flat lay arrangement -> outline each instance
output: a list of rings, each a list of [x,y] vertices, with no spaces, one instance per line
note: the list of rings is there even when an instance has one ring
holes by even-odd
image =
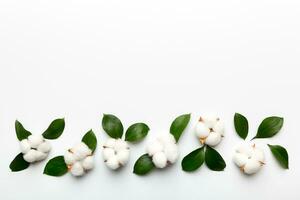
[[[184,114],[177,117],[173,120],[168,130],[163,130],[154,136],[148,135],[150,128],[146,123],[141,122],[135,123],[129,126],[124,133],[124,127],[121,121],[117,116],[110,114],[104,114],[102,120],[102,128],[109,138],[105,141],[101,147],[103,161],[108,168],[112,170],[118,170],[127,164],[130,156],[130,152],[135,144],[150,136],[145,148],[146,153],[140,156],[136,161],[133,168],[133,173],[140,176],[146,175],[155,169],[163,169],[173,164],[179,159],[180,145],[180,138],[183,133],[189,134],[186,129],[190,122],[191,114]],[[225,123],[217,115],[201,115],[195,124],[193,129],[193,133],[198,141],[200,146],[184,157],[181,162],[182,170],[187,172],[191,172],[200,168],[204,163],[211,171],[223,171],[226,167],[226,163],[219,152],[214,147],[218,145],[225,139]],[[283,126],[284,120],[282,117],[273,116],[265,118],[260,124],[255,135],[250,141],[246,141],[249,130],[249,126],[247,118],[241,114],[235,113],[233,120],[235,131],[239,137],[245,141],[234,150],[232,161],[239,167],[242,173],[249,175],[257,173],[266,163],[264,151],[255,143],[256,140],[273,137],[280,131]],[[22,171],[29,167],[31,163],[39,163],[47,158],[49,153],[53,147],[48,140],[54,140],[59,138],[64,131],[65,125],[65,119],[55,119],[42,134],[33,134],[26,129],[17,119],[15,123],[15,129],[21,152],[15,157],[9,166],[12,172]],[[76,177],[82,176],[92,170],[96,165],[94,160],[98,142],[96,135],[91,129],[82,137],[81,141],[65,151],[63,155],[52,158],[46,164],[44,170],[44,174],[58,177],[70,172],[70,174]],[[283,169],[289,169],[289,164],[288,151],[281,145],[267,144],[272,154]]]

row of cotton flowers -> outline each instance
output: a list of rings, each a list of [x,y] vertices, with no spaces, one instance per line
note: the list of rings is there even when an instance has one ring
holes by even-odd
[[[181,136],[184,132],[190,121],[190,114],[185,114],[177,117],[171,124],[169,130],[157,132],[147,141],[145,152],[135,163],[134,168],[134,173],[138,175],[144,175],[156,168],[161,169],[176,163],[180,155],[178,143]],[[227,166],[222,157],[214,148],[219,145],[225,137],[225,129],[223,121],[217,116],[213,115],[202,115],[194,125],[193,131],[197,140],[199,141],[199,147],[184,157],[181,164],[184,171],[196,171],[204,162],[210,170],[221,171]],[[135,144],[141,141],[147,136],[150,129],[145,123],[135,123],[128,127],[124,135],[124,128],[120,119],[113,115],[103,115],[102,124],[103,131],[110,137],[101,144],[102,158],[107,167],[112,170],[117,170],[123,167],[129,162],[131,150]],[[32,163],[39,162],[47,158],[52,148],[49,140],[57,139],[62,133],[64,129],[64,119],[58,119],[53,121],[44,133],[40,135],[34,135],[27,131],[20,122],[16,121],[16,130],[20,145],[20,152],[10,165],[11,171],[20,171],[26,169]],[[95,167],[95,152],[97,145],[97,139],[93,131],[89,130],[82,138],[80,142],[65,151],[63,155],[55,157],[49,160],[44,170],[45,174],[53,176],[61,176],[69,172],[74,176],[78,177],[86,174]],[[265,156],[263,150],[256,144],[252,142],[244,142],[235,149],[233,156],[233,161],[240,169],[240,171],[246,174],[256,174],[265,164]],[[244,139],[243,134],[247,136],[248,132],[248,125],[243,118],[236,118],[240,116],[235,115],[235,127],[238,134]],[[269,145],[272,152],[276,150],[282,146],[275,146]],[[258,133],[255,138],[265,138]]]

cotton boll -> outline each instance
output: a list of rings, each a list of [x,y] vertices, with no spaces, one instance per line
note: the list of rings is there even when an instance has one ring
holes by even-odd
[[[128,149],[129,147],[126,141],[125,141],[121,139],[117,139],[115,143],[114,149],[116,150],[114,151],[118,151],[116,152],[121,151],[125,149]]]
[[[166,134],[161,134],[157,136],[157,140],[163,144],[164,145],[171,143],[176,143],[176,141],[173,135],[168,133]]]
[[[49,142],[47,141],[45,141],[39,145],[37,149],[37,150],[41,152],[46,153],[50,152],[51,148],[51,146]]]
[[[24,160],[30,163],[32,163],[36,161],[36,153],[37,151],[32,149],[30,150],[25,154],[23,156]]]
[[[205,140],[205,144],[209,145],[210,146],[215,146],[221,142],[221,135],[220,133],[212,132],[211,132],[207,138]]]
[[[116,139],[112,138],[109,139],[105,142],[103,146],[106,147],[110,148],[114,148],[115,147]]]
[[[170,145],[166,145],[164,151],[165,155],[167,159],[170,163],[175,163],[177,161],[179,154],[178,150],[178,146],[175,144],[168,144]]]
[[[85,143],[82,142],[78,144],[73,148],[72,148],[71,152],[72,151],[74,155],[76,160],[79,161],[83,159],[87,156],[92,154],[92,152]]]
[[[155,153],[163,151],[164,146],[161,144],[162,143],[156,140],[155,140],[151,142],[147,145],[147,146],[146,150],[148,154],[148,155],[153,156]]]
[[[26,139],[22,139],[24,140],[20,141],[20,149],[23,154],[26,154],[31,148],[29,141]]]
[[[263,151],[257,148],[253,148],[252,154],[251,158],[252,158],[263,163],[265,159]]]
[[[107,160],[111,157],[115,155],[115,151],[111,148],[104,148],[102,152],[103,158],[105,160]]]
[[[36,161],[41,161],[45,159],[46,157],[47,159],[48,154],[47,153],[39,152],[41,151],[36,151],[35,155],[36,157]]]
[[[82,176],[84,174],[84,170],[80,162],[76,162],[72,165],[71,170],[72,171],[70,171],[73,176]]]
[[[165,154],[162,152],[157,152],[157,154],[156,152],[152,158],[152,160],[154,164],[157,168],[162,168],[166,167],[167,163],[167,159]]]
[[[261,165],[258,161],[253,159],[249,159],[249,160],[246,165],[245,165],[243,169],[244,173],[249,174],[249,175],[252,174],[256,173],[261,169]]]
[[[195,127],[195,133],[198,138],[206,138],[209,134],[210,133],[210,129],[202,122],[198,122]]]
[[[82,167],[86,170],[90,170],[94,168],[94,160],[93,156],[87,156],[82,162]]]
[[[30,135],[28,138],[29,143],[32,149],[33,148],[37,148],[44,140],[43,136],[41,135]]]
[[[221,134],[221,136],[224,136],[225,130],[225,128],[223,127],[225,127],[223,122],[222,121],[218,121],[213,128],[213,131]]]
[[[68,151],[64,154],[64,160],[67,165],[73,165],[74,164],[76,160],[74,154]]]
[[[248,161],[248,157],[246,155],[239,153],[235,153],[233,159],[234,163],[239,167],[243,167],[247,162]]]
[[[120,164],[124,165],[128,162],[130,153],[130,151],[126,149],[125,149],[121,151],[118,151],[117,156],[116,154],[117,159]]]
[[[208,128],[213,128],[217,122],[218,121],[218,117],[215,115],[210,114],[202,117],[201,118],[205,124]]]
[[[106,164],[110,169],[115,170],[119,168],[120,166],[119,162],[116,156],[113,156],[109,158],[106,162]]]

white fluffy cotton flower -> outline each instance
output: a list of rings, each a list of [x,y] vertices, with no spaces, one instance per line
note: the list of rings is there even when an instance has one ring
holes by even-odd
[[[264,161],[265,159],[263,151],[261,149],[257,148],[255,144],[254,144],[251,146],[250,146],[246,144],[241,144],[236,150],[234,154],[233,159],[234,162],[241,170],[243,172],[246,174],[254,174],[258,172],[262,167],[264,165]]]
[[[195,133],[199,140],[200,140],[201,144],[205,144],[209,146],[214,146],[218,145],[221,141],[223,136],[224,136],[224,125],[223,123],[217,116],[213,115],[204,115],[206,116],[201,116],[199,120],[195,126]]]
[[[48,155],[51,149],[51,146],[49,142],[44,139],[42,135],[31,135],[26,139],[24,139],[20,141],[20,149],[23,154],[23,156],[24,160],[30,163],[41,161],[45,159]]]
[[[85,172],[94,168],[94,158],[92,150],[85,144],[85,143],[81,142],[77,144],[72,148],[70,149],[64,154],[64,160],[68,167],[70,172],[73,176],[81,176],[85,174]]]
[[[175,163],[177,160],[179,155],[178,148],[176,141],[173,135],[168,133],[169,134],[161,134],[148,143],[146,150],[149,156],[151,156],[154,164],[157,168],[164,168],[169,164]]]
[[[129,146],[127,142],[121,139],[117,139],[111,138],[107,140],[103,145],[102,155],[105,163],[110,169],[115,170],[123,166],[128,162],[130,155],[130,150]]]

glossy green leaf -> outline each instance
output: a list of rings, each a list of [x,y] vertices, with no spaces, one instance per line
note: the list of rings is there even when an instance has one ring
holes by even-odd
[[[247,118],[242,115],[238,113],[235,113],[234,118],[234,123],[235,129],[237,133],[242,139],[246,139],[247,135],[248,135],[248,131],[249,127],[248,126],[248,122]]]
[[[209,169],[210,169],[214,171],[223,171],[226,166],[226,164],[224,160],[220,154],[214,149],[208,146],[207,145],[205,152],[205,162]]]
[[[258,138],[268,138],[272,137],[278,133],[281,129],[283,125],[284,119],[280,117],[272,116],[274,117],[269,117],[263,120],[258,129],[257,134],[253,139]]]
[[[269,147],[272,153],[281,166],[285,169],[288,169],[289,167],[289,161],[288,154],[287,150],[283,147],[279,145],[272,145],[268,144]]]
[[[42,135],[43,135],[44,138],[49,139],[58,139],[56,138],[60,137],[64,130],[65,126],[65,122],[64,118],[60,119],[55,119],[54,122],[53,120],[49,126]]]
[[[182,165],[182,169],[189,172],[197,170],[204,162],[205,159],[204,146],[193,151],[183,158],[181,165]]]
[[[145,154],[141,156],[136,162],[134,166],[134,170],[133,172],[138,175],[144,175],[150,172],[155,167],[153,161],[152,163],[152,158],[147,154]]]
[[[181,115],[176,118],[172,123],[170,128],[170,132],[175,138],[177,143],[179,139],[183,132],[187,126],[190,120],[191,114],[183,114],[185,115]]]
[[[102,122],[102,126],[104,130],[110,137],[115,138],[121,138],[123,134],[123,126],[120,120],[120,119],[113,115],[109,114],[104,114],[103,117]]]
[[[82,139],[82,142],[86,144],[92,151],[93,152],[94,152],[97,146],[97,139],[93,131],[91,129],[90,131],[86,133]]]
[[[10,166],[9,166],[11,170],[12,171],[14,172],[21,171],[28,168],[30,164],[29,162],[28,164],[28,162],[24,160],[23,155],[22,153],[19,153],[10,164]]]
[[[55,157],[50,160],[49,160],[44,169],[44,174],[46,174],[52,176],[61,176],[67,173],[68,172],[68,168],[64,160],[64,157],[62,156],[58,156],[56,157]]]
[[[136,123],[132,125],[127,129],[127,130],[125,134],[125,140],[131,142],[137,142],[141,140],[145,137],[146,137],[150,129],[149,128],[145,123]]]
[[[31,133],[25,129],[21,123],[17,120],[15,122],[15,129],[18,140],[20,141],[24,139],[27,139],[28,137],[29,135],[30,137]]]

